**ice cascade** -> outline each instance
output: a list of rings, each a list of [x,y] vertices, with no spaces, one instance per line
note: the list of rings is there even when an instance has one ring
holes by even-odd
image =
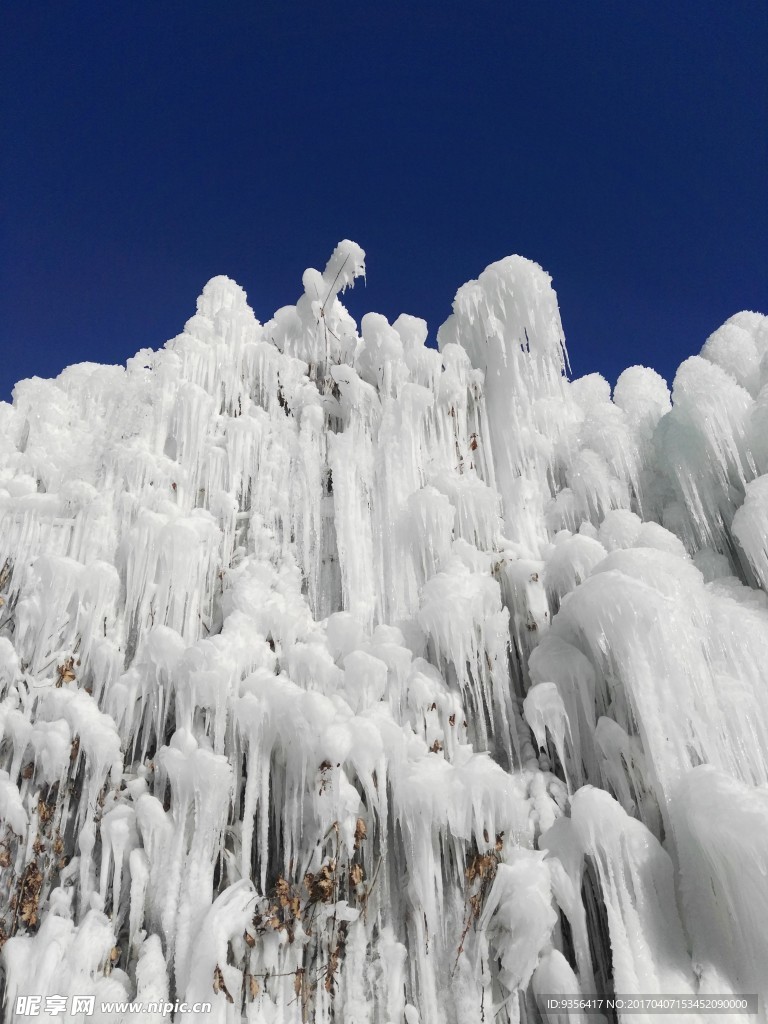
[[[260,324],[236,283],[222,276],[208,282],[182,335],[117,367],[79,363],[52,380],[23,380],[0,410],[0,926],[3,1019],[15,1020],[17,996],[40,995],[43,1019],[127,1021],[137,1014],[101,1009],[104,1001],[143,1000],[142,1020],[249,1024],[557,1024],[545,997],[598,993],[699,994],[768,994],[768,317],[743,311],[730,319],[679,369],[672,392],[654,370],[631,366],[612,388],[597,374],[571,381],[556,296],[543,269],[517,255],[494,264],[461,289],[432,349],[424,320],[367,313],[357,325],[339,298],[366,271],[363,249],[344,240],[322,271],[306,270],[300,300]],[[71,1013],[73,996],[95,997],[92,1018]],[[68,999],[66,1013],[44,1010],[52,996]]]

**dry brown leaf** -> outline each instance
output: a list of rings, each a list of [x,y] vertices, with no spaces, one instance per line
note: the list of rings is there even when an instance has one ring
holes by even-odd
[[[55,685],[58,689],[64,684],[74,681],[76,676],[74,669],[74,658],[70,657],[65,663],[57,667],[57,679]]]
[[[308,886],[310,895],[309,903],[324,902],[329,902],[332,898],[335,887],[335,881],[334,874],[335,866],[333,862],[322,866],[318,875],[314,876],[306,875],[305,882],[311,878]]]
[[[37,810],[40,821],[44,824],[48,822],[52,817],[55,809],[55,805],[50,805],[41,799],[38,802]]]
[[[294,991],[297,996],[301,993],[302,988],[303,984],[304,972],[304,968],[297,968],[295,973],[294,982]]]
[[[359,847],[360,843],[366,839],[367,835],[367,828],[365,820],[359,816],[356,821],[356,826],[354,835],[355,843],[355,850]]]
[[[214,971],[213,984],[213,991],[217,994],[222,993],[225,995],[227,1002],[234,1003],[234,1000],[227,988],[224,979],[220,966],[217,964]]]

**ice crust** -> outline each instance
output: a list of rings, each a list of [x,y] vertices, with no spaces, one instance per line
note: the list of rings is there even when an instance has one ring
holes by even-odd
[[[366,271],[363,249],[344,240],[322,271],[306,270],[300,300],[261,325],[237,284],[222,276],[208,282],[182,335],[117,367],[79,363],[52,380],[23,380],[0,410],[0,913],[5,1018],[12,1021],[17,994],[213,1003],[211,1013],[174,1012],[174,1020],[261,1024],[464,1024],[561,1021],[542,1007],[542,995],[604,992],[768,994],[768,317],[746,312],[733,316],[679,369],[672,391],[653,369],[630,367],[612,388],[597,374],[570,381],[558,303],[547,273],[518,255],[501,261],[461,288],[432,350],[422,319],[366,314],[358,328],[339,298]],[[93,1020],[135,1020],[137,1015],[97,1014]]]

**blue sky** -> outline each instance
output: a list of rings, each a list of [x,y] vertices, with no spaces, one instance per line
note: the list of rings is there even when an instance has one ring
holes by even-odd
[[[368,253],[368,285],[347,295],[351,311],[425,316],[433,337],[459,285],[493,261],[516,251],[541,263],[554,277],[574,374],[601,371],[613,382],[623,367],[640,361],[668,376],[729,314],[746,307],[768,312],[768,61],[768,7],[760,0],[645,2],[452,2],[322,3],[135,0],[129,3],[4,3],[0,66],[1,114],[0,398],[7,398],[16,379],[36,374],[49,377],[75,361],[122,362],[141,346],[158,347],[181,330],[206,279],[221,272],[239,280],[261,320],[299,295],[301,271],[308,265],[322,266],[337,240],[350,236]]]

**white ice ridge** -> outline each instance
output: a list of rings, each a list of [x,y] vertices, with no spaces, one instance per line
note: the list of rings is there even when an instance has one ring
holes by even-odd
[[[543,269],[515,255],[462,287],[432,349],[424,320],[366,314],[358,328],[339,297],[366,270],[361,247],[344,240],[323,271],[307,270],[301,299],[261,325],[236,284],[223,276],[208,282],[184,331],[159,351],[142,350],[124,367],[78,364],[51,380],[23,380],[0,411],[0,927],[4,1020],[15,1020],[18,996],[42,996],[41,1019],[135,1021],[137,1014],[101,1011],[101,1001],[211,1002],[211,1013],[174,1013],[174,1020],[210,1024],[555,1024],[580,1018],[546,1011],[545,996],[609,993],[768,995],[768,317],[745,312],[730,318],[678,372],[672,391],[653,369],[630,367],[613,388],[597,374],[570,381],[557,298]],[[94,1017],[72,1015],[73,995],[96,997]],[[45,1013],[51,996],[67,997],[67,1014]]]

